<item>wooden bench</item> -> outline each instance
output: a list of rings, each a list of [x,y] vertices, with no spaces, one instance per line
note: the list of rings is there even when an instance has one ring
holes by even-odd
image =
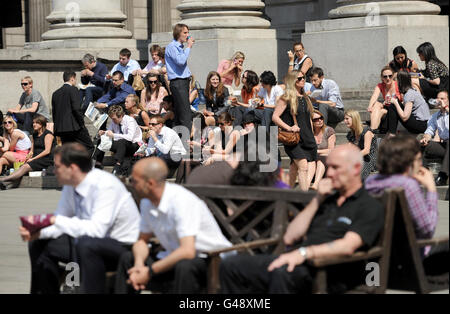
[[[232,186],[217,186],[185,185],[185,187],[194,193],[206,203],[216,219],[224,235],[234,245],[229,248],[207,252],[209,259],[207,293],[217,293],[219,286],[219,276],[220,254],[232,251],[245,251],[250,254],[265,253],[280,253],[284,251],[284,246],[282,239],[287,227],[290,218],[292,218],[310,202],[316,193],[311,192],[302,192],[294,190],[284,190],[272,188]]]

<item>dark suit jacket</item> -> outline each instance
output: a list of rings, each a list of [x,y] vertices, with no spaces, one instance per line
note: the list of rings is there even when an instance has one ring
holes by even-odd
[[[52,96],[52,111],[54,126],[54,134],[58,136],[60,133],[67,132],[72,132],[80,130],[84,125],[84,117],[81,111],[81,102],[78,89],[76,87],[66,84],[64,84],[61,88],[55,91]]]

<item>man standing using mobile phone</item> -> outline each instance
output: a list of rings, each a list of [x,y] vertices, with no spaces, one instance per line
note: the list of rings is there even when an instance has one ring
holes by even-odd
[[[178,24],[174,26],[173,35],[174,40],[166,47],[165,54],[165,59],[168,77],[170,84],[170,88],[174,101],[175,121],[176,125],[184,125],[190,132],[192,125],[192,114],[190,109],[189,94],[189,80],[191,73],[188,67],[187,63],[191,49],[193,46],[195,41],[189,34],[189,29],[187,25],[183,24]]]

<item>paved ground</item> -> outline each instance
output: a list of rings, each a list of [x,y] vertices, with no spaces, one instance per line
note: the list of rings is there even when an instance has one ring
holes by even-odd
[[[26,243],[22,242],[18,233],[18,228],[20,224],[18,217],[22,215],[45,213],[53,212],[56,207],[61,192],[54,190],[26,189],[16,189],[0,192],[0,293],[25,294],[29,292],[30,269]],[[437,235],[448,235],[449,229],[449,202],[439,201],[440,219],[437,230]],[[389,291],[389,293],[399,293],[395,291]],[[448,294],[448,290],[443,292]]]

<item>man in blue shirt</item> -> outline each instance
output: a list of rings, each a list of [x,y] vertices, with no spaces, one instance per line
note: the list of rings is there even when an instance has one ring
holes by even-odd
[[[165,54],[165,59],[168,77],[170,84],[170,88],[174,101],[174,105],[175,121],[176,125],[184,125],[190,132],[192,125],[192,114],[190,109],[189,94],[189,81],[191,73],[187,65],[187,63],[191,49],[195,41],[192,37],[189,36],[189,29],[187,25],[183,24],[178,24],[174,26],[173,34],[174,40],[166,47]],[[187,43],[185,50],[184,48],[184,43]]]
[[[440,186],[447,185],[449,161],[449,148],[448,144],[449,134],[449,102],[448,91],[445,90],[438,93],[437,98],[437,107],[439,111],[432,115],[431,119],[428,122],[428,126],[421,141],[425,158],[434,158],[443,160],[441,169],[436,179],[436,185]],[[433,140],[437,131],[439,137],[438,141]]]
[[[321,94],[315,97],[311,97],[314,107],[322,113],[324,117],[324,123],[334,128],[335,128],[338,123],[344,120],[344,104],[343,104],[340,92],[339,87],[335,81],[329,79],[325,79],[323,70],[320,68],[313,68],[311,71],[311,82],[314,87],[311,91],[314,92],[315,89],[321,90]]]
[[[113,73],[117,71],[121,71],[123,73],[124,77],[124,81],[131,85],[132,83],[132,76],[137,74],[138,71],[141,70],[139,63],[135,60],[131,59],[131,52],[129,49],[125,48],[119,52],[119,63],[116,64],[111,71],[111,73]],[[132,75],[131,77],[129,76]]]
[[[84,89],[79,90],[82,106],[83,113],[87,108],[90,102],[96,101],[99,98],[104,95],[104,88],[106,76],[108,74],[108,70],[106,66],[102,63],[97,61],[95,57],[91,54],[87,54],[82,58],[82,63],[84,68],[81,72],[81,84],[86,85],[90,84],[92,85]]]
[[[124,109],[124,104],[126,97],[130,94],[136,94],[134,90],[131,86],[124,82],[124,77],[123,72],[117,71],[113,73],[112,80],[114,88],[113,88],[106,94],[99,99],[98,99],[96,107],[98,109],[103,109],[108,108],[113,105],[121,105]]]

